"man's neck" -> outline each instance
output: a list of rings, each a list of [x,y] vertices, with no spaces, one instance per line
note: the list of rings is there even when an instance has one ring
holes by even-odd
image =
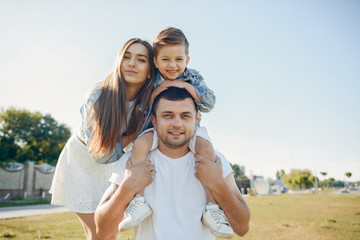
[[[180,148],[172,148],[165,145],[160,141],[159,142],[159,148],[158,146],[159,151],[168,157],[174,159],[179,158],[184,156],[190,151],[187,144],[184,146]]]

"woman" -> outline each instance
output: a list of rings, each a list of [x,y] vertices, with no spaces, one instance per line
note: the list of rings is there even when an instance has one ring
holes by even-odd
[[[84,104],[81,108],[82,124],[77,134],[69,139],[59,158],[50,192],[52,196],[52,204],[65,206],[76,213],[84,229],[87,239],[98,239],[94,219],[94,212],[104,192],[109,184],[108,180],[114,167],[114,162],[119,159],[123,152],[122,149],[129,145],[141,131],[148,121],[145,111],[152,90],[155,70],[153,59],[153,50],[149,43],[137,38],[128,40],[119,52],[112,73],[103,81],[95,85],[88,93]]]

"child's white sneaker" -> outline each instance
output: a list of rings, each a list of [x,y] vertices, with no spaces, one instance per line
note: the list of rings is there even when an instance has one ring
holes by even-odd
[[[127,208],[124,213],[124,217],[120,224],[119,223],[118,230],[120,231],[124,231],[137,226],[138,225],[146,218],[152,214],[152,210],[149,205],[145,202],[145,198],[140,195],[136,195],[132,201],[129,204]]]
[[[230,225],[224,213],[219,207],[220,206],[216,204],[212,204],[210,201],[205,207],[202,218],[202,222],[207,226],[209,227],[211,231],[216,237],[225,238],[232,238],[233,236],[233,230]]]

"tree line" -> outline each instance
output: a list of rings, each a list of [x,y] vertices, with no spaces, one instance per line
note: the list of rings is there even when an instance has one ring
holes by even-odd
[[[317,181],[318,187],[330,187],[328,188],[337,187],[344,187],[344,183],[343,181],[335,180],[335,179],[331,177],[327,179],[323,179],[321,182],[317,177],[312,175],[311,171],[307,169],[291,169],[291,171],[290,172],[286,174],[284,170],[277,171],[276,175],[276,179],[282,179],[283,183],[288,187],[291,189],[306,189],[316,187],[316,183]],[[352,172],[347,172],[346,171],[345,176],[349,178],[349,180],[352,175]],[[320,174],[324,177],[328,174],[325,172],[320,172]]]
[[[11,107],[13,108],[3,109],[0,112],[0,162],[16,161],[22,163],[26,162],[28,160],[47,163],[55,165],[61,151],[71,134],[70,129],[64,124],[59,123],[49,114],[42,114],[39,112],[31,112],[25,109],[18,109]]]
[[[25,109],[17,109],[12,107],[7,109],[1,109],[0,114],[0,163],[15,161],[23,163],[29,160],[56,165],[60,153],[69,138],[71,134],[70,129],[64,124],[59,123],[49,114],[42,114],[39,112],[31,112]],[[343,187],[344,183],[333,178],[329,178],[322,181],[312,175],[311,171],[307,169],[292,169],[287,175],[284,170],[277,171],[276,175],[276,179],[282,179],[284,184],[291,189],[303,189],[315,187],[315,181],[319,182],[318,186],[323,187]],[[236,178],[248,178],[238,164],[231,164],[234,174]],[[344,175],[350,178],[352,174],[348,172]],[[325,172],[319,172],[324,177],[328,174]]]

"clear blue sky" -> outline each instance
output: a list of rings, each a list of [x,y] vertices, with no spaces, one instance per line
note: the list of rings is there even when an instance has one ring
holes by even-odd
[[[214,144],[231,162],[246,166],[246,175],[254,174],[274,178],[277,170],[283,169],[287,172],[292,168],[310,169],[313,173],[328,172],[328,176],[344,181],[347,170],[353,173],[351,180],[360,180],[360,2],[347,0],[291,1],[147,1],[143,0],[135,1],[20,1],[2,0],[0,4],[0,107],[12,106],[50,114],[57,120],[68,125],[74,131],[79,124],[79,109],[85,93],[94,83],[102,80],[111,69],[117,53],[122,44],[131,37],[139,37],[152,41],[158,32],[167,26],[174,26],[182,29],[190,42],[190,67],[200,71],[209,87],[215,91],[217,98],[215,109],[211,113],[203,115],[202,125],[206,126]]]

